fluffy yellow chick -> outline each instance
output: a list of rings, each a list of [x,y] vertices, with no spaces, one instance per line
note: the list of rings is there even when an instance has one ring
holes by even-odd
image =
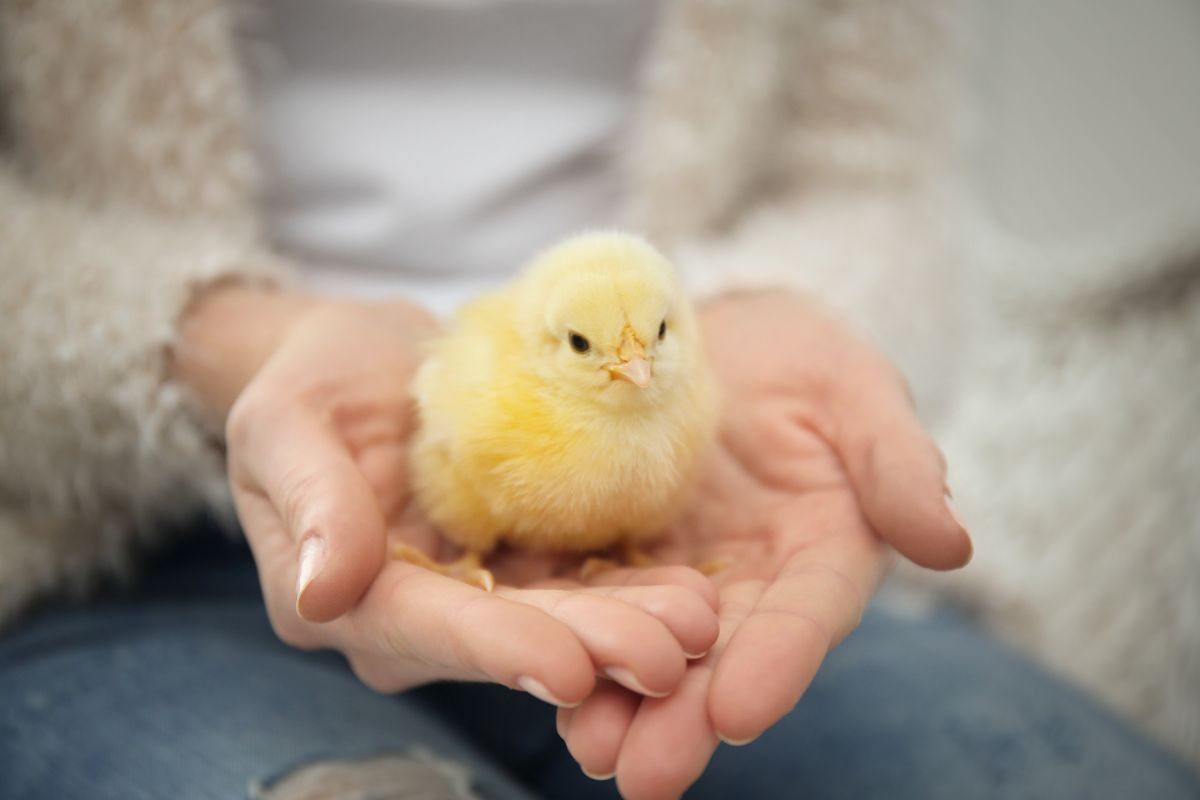
[[[457,565],[435,565],[412,548],[401,546],[395,554],[490,588],[491,577],[478,561],[502,541],[534,550],[587,551],[618,544],[630,546],[663,530],[676,510],[691,473],[715,426],[715,392],[694,313],[669,262],[644,239],[621,233],[588,233],[571,238],[542,253],[512,285],[463,307],[450,331],[437,342],[414,382],[420,421],[412,453],[413,483],[420,506],[446,536],[468,553]]]

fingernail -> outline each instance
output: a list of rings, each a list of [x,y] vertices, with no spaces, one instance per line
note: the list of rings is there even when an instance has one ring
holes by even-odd
[[[322,537],[315,535],[310,535],[301,542],[299,557],[299,565],[296,590],[297,607],[305,591],[320,571],[324,562],[326,551],[325,541]]]
[[[697,660],[703,658],[708,655],[709,651],[707,650],[702,652],[693,654],[694,653],[685,653],[685,657],[689,660]]]
[[[522,676],[517,679],[517,684],[522,690],[547,703],[558,707],[567,708],[577,707],[580,703],[568,703],[554,696],[544,684],[531,677],[526,676]]]
[[[589,778],[598,781],[605,781],[615,777],[615,771],[604,775],[596,774],[590,772],[585,768],[581,767],[581,771]]]
[[[669,692],[656,692],[649,690],[628,668],[612,666],[604,669],[604,673],[607,677],[625,687],[639,694],[656,698],[668,696]]]
[[[954,520],[964,532],[967,531],[967,526],[960,514],[949,490],[947,488],[945,495],[945,503],[951,515]]]
[[[736,740],[728,738],[718,732],[717,736],[725,744],[735,747],[739,747],[744,746],[754,741],[760,737],[756,736],[741,740]]]
[[[952,498],[950,490],[947,487],[945,495],[945,502],[949,512],[956,523],[966,536],[968,548],[964,565],[969,563],[973,560],[974,550],[974,543],[966,524],[958,510],[956,504]]]

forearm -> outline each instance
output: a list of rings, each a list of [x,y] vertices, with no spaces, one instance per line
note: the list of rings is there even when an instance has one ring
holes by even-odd
[[[297,321],[321,302],[318,298],[301,293],[234,282],[228,282],[210,287],[194,300],[180,321],[178,341],[171,353],[170,377],[187,388],[213,424],[222,427],[230,409],[243,389]]]
[[[318,295],[272,287],[231,281],[213,285],[200,294],[181,317],[176,345],[172,348],[168,377],[185,388],[215,429],[223,428],[230,411],[245,388],[286,341],[306,343],[317,360],[325,349],[316,343],[330,344],[332,339],[359,336],[361,341],[351,339],[350,344],[365,352],[381,337],[412,343],[437,327],[434,315],[418,304],[398,296],[381,302]],[[323,368],[315,362],[312,368],[319,371]],[[347,326],[347,320],[353,320],[358,324]]]

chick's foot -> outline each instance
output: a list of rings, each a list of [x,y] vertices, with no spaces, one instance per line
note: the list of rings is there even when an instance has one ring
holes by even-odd
[[[704,575],[709,576],[729,568],[734,563],[731,559],[723,557],[720,557],[708,560],[694,566],[695,569]]]
[[[596,557],[588,557],[580,567],[580,578],[585,581],[602,573],[625,566],[630,567],[646,568],[660,565],[662,562],[646,554],[634,545],[628,543],[623,545],[619,559]],[[732,566],[732,559],[719,557],[694,565],[695,569],[707,577]]]
[[[580,576],[582,580],[587,580],[597,575],[623,566],[643,568],[658,566],[660,562],[640,549],[636,544],[626,541],[621,546],[618,559],[595,557],[590,557],[580,566]]]
[[[446,563],[437,562],[422,551],[408,544],[398,543],[392,547],[392,557],[405,561],[443,575],[447,576],[489,592],[494,589],[495,580],[491,571],[483,567],[481,559],[478,553],[470,551],[454,562]]]

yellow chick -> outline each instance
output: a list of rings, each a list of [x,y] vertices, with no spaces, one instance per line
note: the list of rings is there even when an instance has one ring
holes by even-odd
[[[467,551],[462,562],[439,566],[412,547],[399,546],[394,554],[491,589],[491,577],[478,560],[502,541],[521,548],[581,552],[621,544],[629,547],[663,530],[676,511],[689,478],[715,427],[715,386],[703,352],[697,321],[671,264],[640,237],[614,232],[577,235],[540,254],[512,285],[463,307],[449,332],[437,341],[414,381],[420,421],[412,452],[413,484],[419,504],[446,537]]]

